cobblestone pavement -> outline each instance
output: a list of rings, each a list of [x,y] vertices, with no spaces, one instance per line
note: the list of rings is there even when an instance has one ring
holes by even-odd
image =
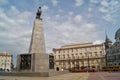
[[[4,76],[0,76],[0,80],[87,80],[87,79],[89,75],[89,73],[69,73],[67,74],[61,75],[49,77],[14,77],[10,76],[12,77]]]
[[[89,75],[88,80],[120,80],[120,72],[98,72],[94,73],[89,73]]]
[[[62,75],[55,76],[49,77],[14,77],[16,76],[12,77],[14,76],[8,77],[10,76],[0,76],[0,80],[120,80],[120,72],[109,72],[111,73],[107,72],[97,72],[93,73],[70,73]]]

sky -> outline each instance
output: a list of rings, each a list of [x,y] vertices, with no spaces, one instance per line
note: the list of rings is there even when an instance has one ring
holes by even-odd
[[[14,64],[16,63],[17,55],[23,53],[28,53],[31,38],[32,28],[33,30],[33,25],[38,7],[41,6],[42,8],[42,14],[41,16],[43,21],[44,29],[45,36],[46,50],[47,53],[51,53],[53,48],[58,48],[62,46],[63,45],[75,43],[80,43],[93,42],[97,43],[104,42],[106,34],[107,32],[108,37],[113,41],[111,42],[115,42],[115,33],[120,27],[120,0],[0,0],[0,52],[8,52],[13,54],[13,58]]]

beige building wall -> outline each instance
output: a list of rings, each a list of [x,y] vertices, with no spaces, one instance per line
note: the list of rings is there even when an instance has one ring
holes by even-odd
[[[5,52],[0,52],[0,69],[4,70],[4,68],[7,72],[7,70],[11,71],[12,61],[12,54]]]
[[[53,52],[55,60],[55,69],[59,68],[59,70],[68,69],[76,68],[77,69],[86,69],[86,67],[90,66],[90,69],[94,68],[97,69],[101,69],[102,66],[105,66],[106,62],[105,61],[105,52],[104,45],[102,44],[85,43],[80,44],[77,44],[65,45],[60,48],[56,49],[54,47]]]

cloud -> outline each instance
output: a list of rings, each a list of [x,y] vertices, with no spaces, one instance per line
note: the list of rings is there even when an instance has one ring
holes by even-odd
[[[4,11],[6,10],[2,9],[2,12],[0,9],[0,30],[1,34],[0,35],[1,39],[0,41],[0,45],[3,45],[4,47],[5,48],[1,47],[0,50],[2,50],[7,51],[12,53],[13,51],[13,54],[17,54],[22,52],[26,52],[26,51],[28,52],[27,48],[28,49],[29,42],[28,44],[29,40],[30,42],[31,29],[32,25],[30,28],[30,23],[31,13],[27,11],[21,12],[14,6],[11,6],[9,10],[5,13]],[[7,47],[10,46],[9,48]],[[11,14],[12,13],[14,14]]]
[[[83,0],[75,0],[75,6],[80,6],[85,2]]]
[[[4,5],[9,3],[8,0],[0,0],[0,6]]]
[[[79,23],[82,22],[82,16],[80,15],[76,15],[74,18],[75,22]]]
[[[102,0],[101,2],[101,6],[99,7],[99,11],[104,14],[103,17],[103,19],[107,21],[112,23],[116,23],[117,14],[116,16],[117,13],[118,15],[120,8],[119,1],[118,0],[114,0],[108,1]]]
[[[47,52],[52,52],[50,51],[54,48],[57,48],[63,45],[67,44],[76,43],[91,42],[92,42],[98,39],[101,35],[100,34],[102,33],[95,31],[99,28],[98,27],[96,24],[87,22],[86,21],[81,15],[74,15],[76,14],[62,16],[62,15],[57,14],[56,17],[48,16],[50,17],[46,18],[45,19],[46,22],[43,22],[48,24],[45,24],[46,28],[45,27],[46,37],[46,44]],[[64,20],[65,17],[65,22]],[[69,20],[70,19],[72,20]]]
[[[95,3],[95,4],[100,2],[100,0],[90,0],[91,3]]]
[[[18,10],[17,10],[15,6],[11,6],[9,10],[8,11],[8,16],[12,16],[12,17],[17,15],[21,12]],[[12,13],[12,14],[11,15],[11,13]]]
[[[50,8],[48,6],[44,5],[42,8],[43,11],[46,11]]]
[[[93,42],[93,44],[100,44],[104,42],[105,41],[99,40],[95,40],[97,41]]]
[[[55,6],[58,4],[58,0],[51,0],[54,7]]]

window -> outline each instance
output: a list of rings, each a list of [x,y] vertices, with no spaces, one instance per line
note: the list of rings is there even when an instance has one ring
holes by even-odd
[[[54,54],[56,54],[56,51],[54,51]]]
[[[67,54],[67,57],[70,58],[69,54]]]
[[[77,47],[76,49],[76,53],[78,51]]]
[[[72,54],[72,58],[74,58],[74,54]]]
[[[76,53],[76,56],[78,56],[78,53]]]
[[[79,54],[82,56],[82,53]]]
[[[85,53],[86,58],[87,57],[87,53]]]
[[[63,62],[63,65],[65,65],[65,62]]]
[[[79,52],[82,52],[82,48],[78,49],[81,51]]]
[[[102,47],[100,47],[100,50],[102,50]]]
[[[105,62],[103,61],[105,60],[101,59],[101,63]]]
[[[91,51],[89,56],[92,56],[92,52]]]
[[[65,50],[63,50],[63,53],[65,53]]]
[[[56,56],[54,56],[54,59],[56,59]]]
[[[100,55],[102,56],[102,51],[100,51]]]
[[[91,50],[92,50],[91,46],[90,49]]]
[[[73,48],[72,51],[73,53]]]
[[[95,45],[94,49],[96,50],[97,48]]]
[[[59,65],[62,65],[60,64],[62,63],[58,62]]]
[[[58,55],[59,60],[60,59],[60,55]]]
[[[65,58],[65,55],[63,55],[63,58]]]
[[[96,62],[98,63],[99,62],[97,58]]]
[[[69,53],[69,48],[67,52]]]
[[[74,61],[72,61],[72,64],[74,64]]]
[[[87,51],[87,48],[85,48],[85,51]]]
[[[95,52],[95,56],[98,56],[97,53],[98,52]]]

